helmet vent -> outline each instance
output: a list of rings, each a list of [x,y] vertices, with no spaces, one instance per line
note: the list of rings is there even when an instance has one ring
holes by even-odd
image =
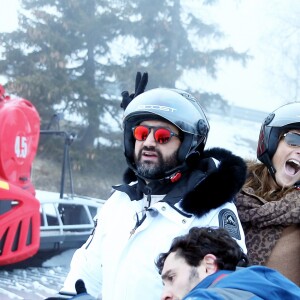
[[[268,115],[264,121],[264,125],[269,125],[273,119],[274,119],[275,115],[276,114],[272,113]]]
[[[200,120],[199,120],[197,124],[197,128],[198,134],[203,136],[207,136],[208,132],[208,130],[207,123],[202,119]]]

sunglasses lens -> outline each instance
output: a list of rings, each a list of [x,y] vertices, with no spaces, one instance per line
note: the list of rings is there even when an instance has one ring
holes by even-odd
[[[292,132],[285,134],[285,140],[287,144],[291,146],[298,147],[300,146],[300,135],[295,133],[290,133]]]
[[[162,128],[160,128],[156,130],[154,136],[155,140],[160,144],[162,144],[166,143],[170,140],[171,136],[171,132],[169,130]]]
[[[142,126],[138,126],[134,128],[133,134],[135,139],[141,141],[145,141],[147,138],[149,134],[149,129],[146,127]]]

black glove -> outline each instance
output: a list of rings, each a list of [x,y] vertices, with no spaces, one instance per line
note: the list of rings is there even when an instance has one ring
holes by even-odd
[[[93,297],[89,294],[87,292],[84,281],[81,279],[80,279],[76,281],[75,285],[75,289],[77,293],[77,295],[70,299],[82,300],[95,300],[97,299]]]
[[[77,295],[74,295],[60,294],[56,296],[47,298],[43,300],[67,300],[65,299],[73,300],[71,299],[78,300],[97,300],[89,294],[87,292],[84,281],[80,279],[78,280],[77,280],[75,284],[75,288]]]
[[[77,293],[78,294],[87,293],[87,292],[84,281],[80,279],[76,281],[75,285],[75,289]]]
[[[128,91],[124,91],[121,93],[122,97],[122,101],[120,105],[120,107],[124,109],[125,110],[129,103],[137,96],[145,91],[146,86],[148,82],[148,73],[146,72],[141,75],[141,72],[137,72],[136,76],[135,85],[135,93],[134,93],[130,95]]]

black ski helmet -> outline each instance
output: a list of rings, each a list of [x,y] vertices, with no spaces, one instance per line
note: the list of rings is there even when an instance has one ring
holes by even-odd
[[[205,114],[200,104],[193,96],[186,92],[178,89],[157,88],[147,91],[139,95],[132,100],[127,107],[124,113],[123,123],[124,131],[124,151],[128,166],[134,171],[136,171],[134,160],[134,150],[135,140],[131,129],[135,126],[146,120],[161,120],[170,122],[180,130],[183,137],[181,145],[178,152],[178,157],[179,165],[174,169],[167,172],[163,178],[167,178],[177,172],[182,170],[185,165],[186,160],[191,153],[198,152],[201,154],[204,148],[209,130],[209,124]]]
[[[278,108],[268,115],[265,119],[261,127],[258,143],[257,150],[257,157],[260,161],[266,165],[271,175],[275,180],[275,173],[276,171],[272,163],[272,159],[277,149],[279,141],[280,135],[292,129],[300,129],[300,102],[293,102],[284,105]]]

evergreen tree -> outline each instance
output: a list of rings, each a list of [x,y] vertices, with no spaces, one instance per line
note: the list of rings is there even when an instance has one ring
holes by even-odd
[[[115,106],[119,107],[119,101],[106,96],[110,89],[111,82],[114,72],[114,66],[108,63],[109,44],[117,34],[117,29],[121,26],[113,7],[107,6],[107,1],[99,0],[72,0],[66,1],[44,0],[22,0],[22,6],[25,12],[19,16],[19,28],[16,32],[0,34],[0,39],[4,49],[3,58],[0,62],[0,72],[8,77],[9,81],[7,86],[8,90],[32,101],[36,106],[45,124],[58,107],[69,114],[75,114],[82,120],[86,128],[81,137],[81,146],[93,147],[95,138],[101,136],[105,136],[105,132],[99,132],[100,128],[108,128],[102,121],[106,113],[116,111]]]
[[[207,24],[193,14],[185,10],[185,4],[189,1],[177,0],[122,0],[70,0],[66,1],[44,0],[22,0],[23,12],[19,18],[19,28],[16,32],[0,34],[1,45],[4,49],[0,64],[0,72],[8,77],[7,90],[30,100],[36,105],[45,124],[58,108],[81,119],[86,128],[81,134],[81,147],[93,148],[97,137],[106,138],[116,145],[120,145],[120,141],[113,134],[105,120],[108,115],[116,120],[117,124],[121,124],[120,93],[123,90],[133,91],[136,71],[149,71],[150,80],[148,88],[161,86],[174,87],[186,69],[205,70],[209,76],[216,77],[219,59],[229,59],[245,62],[247,58],[246,53],[239,53],[230,48],[221,48],[216,44],[210,47],[209,41],[223,36],[214,25]],[[215,0],[200,1],[199,10],[204,5],[215,4]]]
[[[123,12],[124,25],[121,32],[122,35],[127,36],[134,37],[136,40],[134,52],[138,54],[128,58],[124,68],[126,70],[133,70],[129,77],[133,79],[136,66],[142,66],[150,73],[150,83],[149,87],[174,87],[180,78],[185,70],[204,70],[209,77],[216,78],[218,69],[218,62],[223,59],[237,61],[245,64],[249,56],[245,53],[240,53],[236,51],[231,47],[221,48],[217,42],[224,37],[223,33],[219,31],[217,25],[208,23],[196,16],[205,10],[206,6],[216,4],[216,0],[197,1],[196,7],[198,11],[193,14],[187,8],[187,4],[194,1],[182,0],[172,0],[166,1],[154,0],[150,1],[146,0],[130,0],[124,1]],[[199,78],[199,87],[201,87],[201,82]],[[123,76],[126,74],[129,72],[123,72]],[[127,24],[124,20],[128,20]]]

